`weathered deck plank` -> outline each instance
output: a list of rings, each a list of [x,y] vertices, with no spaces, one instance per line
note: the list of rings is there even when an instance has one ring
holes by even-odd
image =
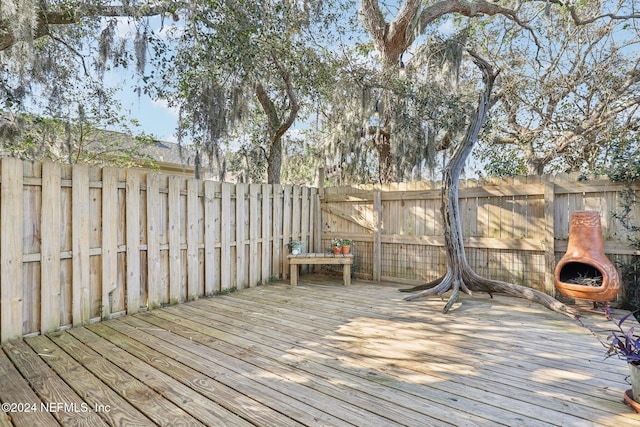
[[[521,426],[632,426],[640,424],[640,416],[622,403],[627,367],[621,360],[603,360],[604,349],[588,331],[570,320],[524,301],[501,297],[494,299],[481,296],[466,298],[448,316],[440,313],[442,302],[436,299],[406,303],[395,288],[357,280],[348,288],[342,287],[339,277],[306,275],[295,288],[282,283],[239,291],[231,294],[116,319],[5,345],[0,353],[0,401],[84,403],[90,407],[107,404],[111,411],[0,413],[0,425],[116,425],[341,426],[383,426],[498,425]]]
[[[164,398],[158,393],[123,370],[120,365],[109,362],[98,353],[89,348],[65,331],[64,333],[52,334],[51,338],[57,345],[91,372],[97,378],[117,392],[156,424],[169,426],[174,424],[189,425],[202,425],[178,407]]]
[[[40,336],[26,339],[27,343],[77,394],[81,395],[88,405],[111,425],[141,425],[150,424],[151,420],[143,415],[124,399],[105,384],[94,376],[79,363],[52,342],[47,337]]]
[[[11,361],[4,352],[0,351],[0,375],[2,385],[0,388],[0,402],[5,403],[19,405],[27,405],[29,410],[16,410],[9,415],[5,413],[11,410],[11,406],[0,414],[6,419],[10,418],[18,425],[25,425],[49,427],[50,426],[59,426],[59,424],[48,411],[40,411],[40,399],[30,387],[28,383],[19,373]],[[36,410],[32,411],[30,409],[34,407],[34,404]],[[19,409],[16,405],[15,409]]]
[[[224,385],[205,375],[210,370],[209,366],[203,364],[201,373],[192,367],[201,361],[195,353],[189,360],[183,356],[185,352],[176,352],[169,356],[165,356],[160,352],[152,349],[168,345],[161,340],[151,336],[141,337],[144,332],[123,322],[110,322],[106,324],[97,324],[90,327],[91,331],[106,339],[157,369],[231,411],[237,412],[239,417],[227,416],[226,425],[251,425],[247,422],[243,422],[242,418],[252,419],[261,425],[300,426],[289,418],[275,411],[269,410],[248,397],[239,393],[232,388]]]
[[[582,335],[571,342],[572,335],[562,335],[574,348],[572,353],[568,350],[558,353],[555,345],[544,344],[544,326],[539,323],[528,327],[531,331],[519,332],[504,327],[505,320],[501,320],[503,328],[498,331],[498,338],[489,338],[496,330],[490,319],[478,318],[479,327],[474,334],[466,331],[443,334],[440,324],[446,323],[450,327],[450,318],[437,319],[438,314],[429,311],[431,318],[429,322],[423,321],[416,323],[420,331],[414,327],[404,333],[398,325],[389,325],[386,321],[367,326],[374,329],[356,329],[351,331],[351,336],[363,338],[368,344],[392,335],[395,350],[403,342],[407,351],[427,351],[459,374],[466,374],[463,384],[489,390],[491,394],[502,395],[509,398],[520,380],[520,399],[536,404],[535,396],[527,397],[531,389],[531,373],[536,372],[535,381],[540,382],[535,389],[536,393],[558,393],[558,382],[571,386],[566,391],[579,406],[573,407],[565,402],[551,401],[551,409],[570,413],[586,410],[580,407],[580,392],[590,396],[597,395],[604,399],[596,403],[601,411],[611,409],[611,401],[616,412],[619,402],[619,392],[614,393],[605,385],[610,385],[612,377],[622,382],[626,374],[613,374],[603,369],[602,351],[595,360],[592,353],[580,351],[586,340],[584,327],[573,332]],[[276,299],[277,305],[271,298],[262,310],[249,310],[264,316],[265,311],[278,306],[278,315],[261,319],[258,323],[283,322],[286,328],[295,325],[296,331],[304,329],[305,319],[312,315],[312,306],[317,304],[313,295],[301,296],[296,295],[295,301],[280,300],[281,296]],[[350,312],[361,316],[361,310],[350,310],[349,305],[353,306],[353,300],[340,307],[340,301],[333,301],[330,308],[322,308],[321,316],[334,309],[341,317],[345,322]],[[320,328],[323,324],[322,317],[316,316],[309,320],[308,328]],[[429,341],[434,341],[437,345],[417,340],[421,331],[425,331]],[[407,368],[420,371],[415,362],[420,360],[417,356],[415,361],[409,363]],[[509,310],[510,322],[517,324],[518,316]],[[461,349],[468,349],[463,360],[455,353]],[[542,344],[532,342],[532,333],[540,336]],[[521,343],[533,343],[533,351],[528,351]],[[576,328],[569,322],[564,328],[570,331]],[[367,360],[376,360],[371,354],[364,354]],[[511,338],[520,336],[520,340],[504,339],[507,335]],[[249,297],[252,301],[256,300],[258,293]],[[566,348],[565,343],[560,342],[557,347]],[[589,402],[586,409],[593,408],[593,402]],[[301,318],[296,318],[296,313],[304,313]],[[553,383],[554,387],[544,387],[548,383]],[[541,310],[540,315],[551,314]],[[597,342],[594,337],[593,343],[597,349]],[[489,328],[484,327],[485,322],[489,324]],[[539,415],[539,409],[533,412]],[[385,346],[377,344],[380,349]],[[477,382],[474,377],[481,378]],[[522,305],[522,300],[516,303]],[[316,342],[322,338],[316,337]],[[529,367],[523,369],[523,364]]]
[[[416,377],[420,375],[422,379],[434,384],[414,392],[424,398],[431,395],[441,405],[450,405],[450,401],[463,403],[469,408],[474,407],[473,413],[481,416],[486,413],[487,417],[497,417],[510,425],[537,425],[541,410],[535,401],[535,396],[528,396],[526,387],[521,390],[523,395],[517,412],[502,409],[503,399],[509,397],[510,388],[501,385],[485,378],[460,382],[453,380],[445,373],[433,375],[420,370],[421,359],[405,360],[399,358],[395,362],[395,367],[400,367],[408,370],[408,372],[399,369],[396,375]],[[292,333],[290,344],[305,347],[300,343],[327,344],[319,351],[331,360],[346,361],[350,364],[359,365],[359,361],[339,349],[332,349],[330,343],[323,339],[322,334],[302,333],[297,330],[304,329],[304,319],[295,319],[294,313],[286,313],[286,317],[292,316],[292,321],[284,323],[281,327],[276,326],[279,321],[278,317],[265,317],[255,321],[250,331],[242,330],[242,335],[250,342],[244,346],[254,350],[260,346],[259,341],[267,342],[271,345],[277,337],[272,336],[262,337],[255,332],[269,333],[268,329],[260,329],[260,324],[269,324],[271,330],[289,330],[298,329]],[[218,330],[225,319],[232,318],[234,311],[225,311],[224,307],[215,305],[214,310],[215,314],[208,314],[204,312],[191,311],[189,317],[201,321],[210,316]],[[462,360],[443,360],[449,362],[452,370],[456,371],[456,375],[474,375],[473,370]],[[377,357],[367,357],[367,363],[361,366],[363,369],[372,368],[385,370],[385,363],[371,364]],[[287,357],[286,351],[279,355],[271,351],[270,358]],[[237,325],[228,326],[229,334],[239,330]],[[417,343],[412,339],[410,351],[423,343]],[[241,343],[236,340],[233,345],[243,347]],[[318,322],[315,318],[313,328],[318,328]],[[550,411],[550,417],[555,416],[555,411]],[[445,386],[439,386],[443,381],[447,381]],[[314,367],[312,371],[317,372],[319,367]],[[370,341],[364,345],[377,344]],[[251,322],[246,317],[244,323]],[[400,335],[398,331],[390,333]],[[401,350],[407,350],[406,344]],[[308,309],[304,315],[309,316]],[[393,381],[392,377],[385,381]],[[522,420],[526,415],[530,418]],[[556,410],[563,409],[560,405]],[[433,415],[433,409],[428,411]],[[446,413],[441,415],[446,419]],[[381,376],[380,381],[386,380]],[[393,397],[397,402],[397,395]]]
[[[140,359],[84,328],[77,328],[69,331],[70,334],[114,364],[118,364],[127,373],[150,387],[204,425],[214,426],[232,424],[242,426],[247,425],[242,420],[233,417],[213,402],[197,393],[165,374],[148,365],[144,359]]]
[[[38,411],[51,413],[56,420],[62,425],[85,426],[90,427],[107,425],[96,412],[84,409],[85,401],[79,396],[59,377],[46,364],[43,359],[22,341],[4,345],[4,350],[17,368],[21,375],[25,378],[44,404],[49,406],[45,412],[40,408],[35,409]]]

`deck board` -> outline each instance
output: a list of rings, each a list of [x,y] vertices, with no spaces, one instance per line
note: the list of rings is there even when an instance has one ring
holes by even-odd
[[[121,364],[114,364],[76,339],[68,332],[52,334],[51,338],[59,347],[80,363],[97,378],[116,391],[136,408],[156,424],[169,426],[173,424],[192,425],[202,425],[181,409],[165,399],[158,393],[126,372]]]
[[[90,426],[102,426],[107,425],[96,412],[83,409],[86,402],[69,387],[44,361],[41,355],[37,354],[22,341],[4,345],[4,350],[21,374],[29,383],[31,387],[40,397],[42,402],[49,406],[47,411],[37,408],[37,412],[48,412],[62,425]]]
[[[46,337],[40,336],[26,339],[27,344],[38,354],[42,356],[44,361],[78,394],[82,396],[90,408],[97,412],[109,425],[143,425],[151,423],[149,419],[134,408],[127,400],[120,396],[104,383],[95,377],[84,367]]]
[[[573,321],[534,304],[508,297],[466,296],[446,316],[440,313],[443,304],[438,298],[405,302],[396,287],[358,280],[346,289],[338,276],[302,275],[297,288],[281,282],[32,338],[5,345],[0,352],[0,402],[61,402],[109,406],[110,411],[0,413],[0,426],[67,425],[117,425],[338,426],[488,426],[639,426],[640,416],[622,402],[628,366],[620,360],[603,358],[604,348],[590,332]],[[607,325],[602,315],[585,313],[585,322],[606,332]]]
[[[17,424],[48,427],[51,426],[60,426],[55,419],[49,412],[39,411],[40,400],[33,390],[30,388],[29,384],[19,373],[11,361],[4,352],[0,352],[0,375],[2,385],[0,388],[0,400],[4,403],[17,404],[26,404],[30,409],[36,404],[36,410],[21,410],[13,412],[8,416],[4,410],[0,415],[4,414],[5,421],[9,418]]]

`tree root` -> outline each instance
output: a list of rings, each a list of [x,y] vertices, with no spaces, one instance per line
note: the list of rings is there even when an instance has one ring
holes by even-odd
[[[444,276],[427,283],[410,288],[404,288],[398,290],[401,292],[414,292],[431,289],[441,283],[444,278]]]
[[[448,268],[446,274],[437,280],[409,289],[400,290],[406,292],[421,290],[421,292],[404,298],[405,301],[410,301],[436,294],[443,298],[443,294],[451,290],[452,294],[443,309],[443,313],[447,313],[451,307],[457,300],[461,291],[470,295],[475,291],[504,294],[525,299],[539,304],[549,309],[574,319],[580,318],[579,313],[551,296],[537,290],[523,286],[505,282],[484,278],[475,273],[469,266],[455,274]]]

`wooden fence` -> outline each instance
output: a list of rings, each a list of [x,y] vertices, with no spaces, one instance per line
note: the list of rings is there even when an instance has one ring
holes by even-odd
[[[613,261],[639,255],[628,245],[625,231],[611,213],[619,210],[619,193],[623,186],[603,179],[580,181],[566,175],[551,177],[522,177],[499,180],[464,180],[460,182],[459,199],[467,257],[472,267],[479,273],[487,277],[521,284],[555,295],[553,276],[555,264],[566,251],[570,217],[573,211],[586,209],[600,212],[606,253]],[[323,246],[327,246],[332,238],[349,238],[355,241],[355,272],[366,278],[415,284],[433,280],[446,272],[446,258],[440,210],[442,193],[437,182],[416,182],[372,186],[332,187],[321,190],[321,199],[323,231]],[[632,212],[633,224],[640,224],[640,206],[635,205]]]
[[[83,165],[70,166],[51,163],[23,162],[16,159],[1,159],[0,167],[0,341],[5,342],[28,334],[49,332],[62,328],[187,300],[236,288],[244,288],[287,276],[286,245],[291,239],[302,240],[305,247],[319,250],[320,241],[315,223],[319,206],[316,189],[294,186],[216,183],[132,169],[96,168]]]

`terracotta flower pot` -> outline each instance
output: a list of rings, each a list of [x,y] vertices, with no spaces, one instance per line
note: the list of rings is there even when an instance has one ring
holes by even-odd
[[[339,246],[333,246],[332,249],[333,249],[333,253],[336,254],[341,254],[342,252],[341,247]]]
[[[612,301],[616,296],[620,286],[618,274],[614,266],[604,253],[604,244],[599,213],[595,211],[575,211],[572,215],[570,227],[567,251],[556,266],[554,273],[554,282],[561,294],[570,297],[595,301]],[[577,284],[578,279],[584,279],[591,280],[594,285]]]
[[[640,403],[635,401],[632,397],[632,389],[626,390],[626,391],[624,395],[624,399],[628,405],[632,407],[636,412],[640,413]]]
[[[341,251],[342,254],[349,254],[351,251],[351,246],[342,246]]]
[[[629,365],[630,372],[630,376],[632,388],[632,397],[634,401],[640,405],[640,365],[630,364]]]

